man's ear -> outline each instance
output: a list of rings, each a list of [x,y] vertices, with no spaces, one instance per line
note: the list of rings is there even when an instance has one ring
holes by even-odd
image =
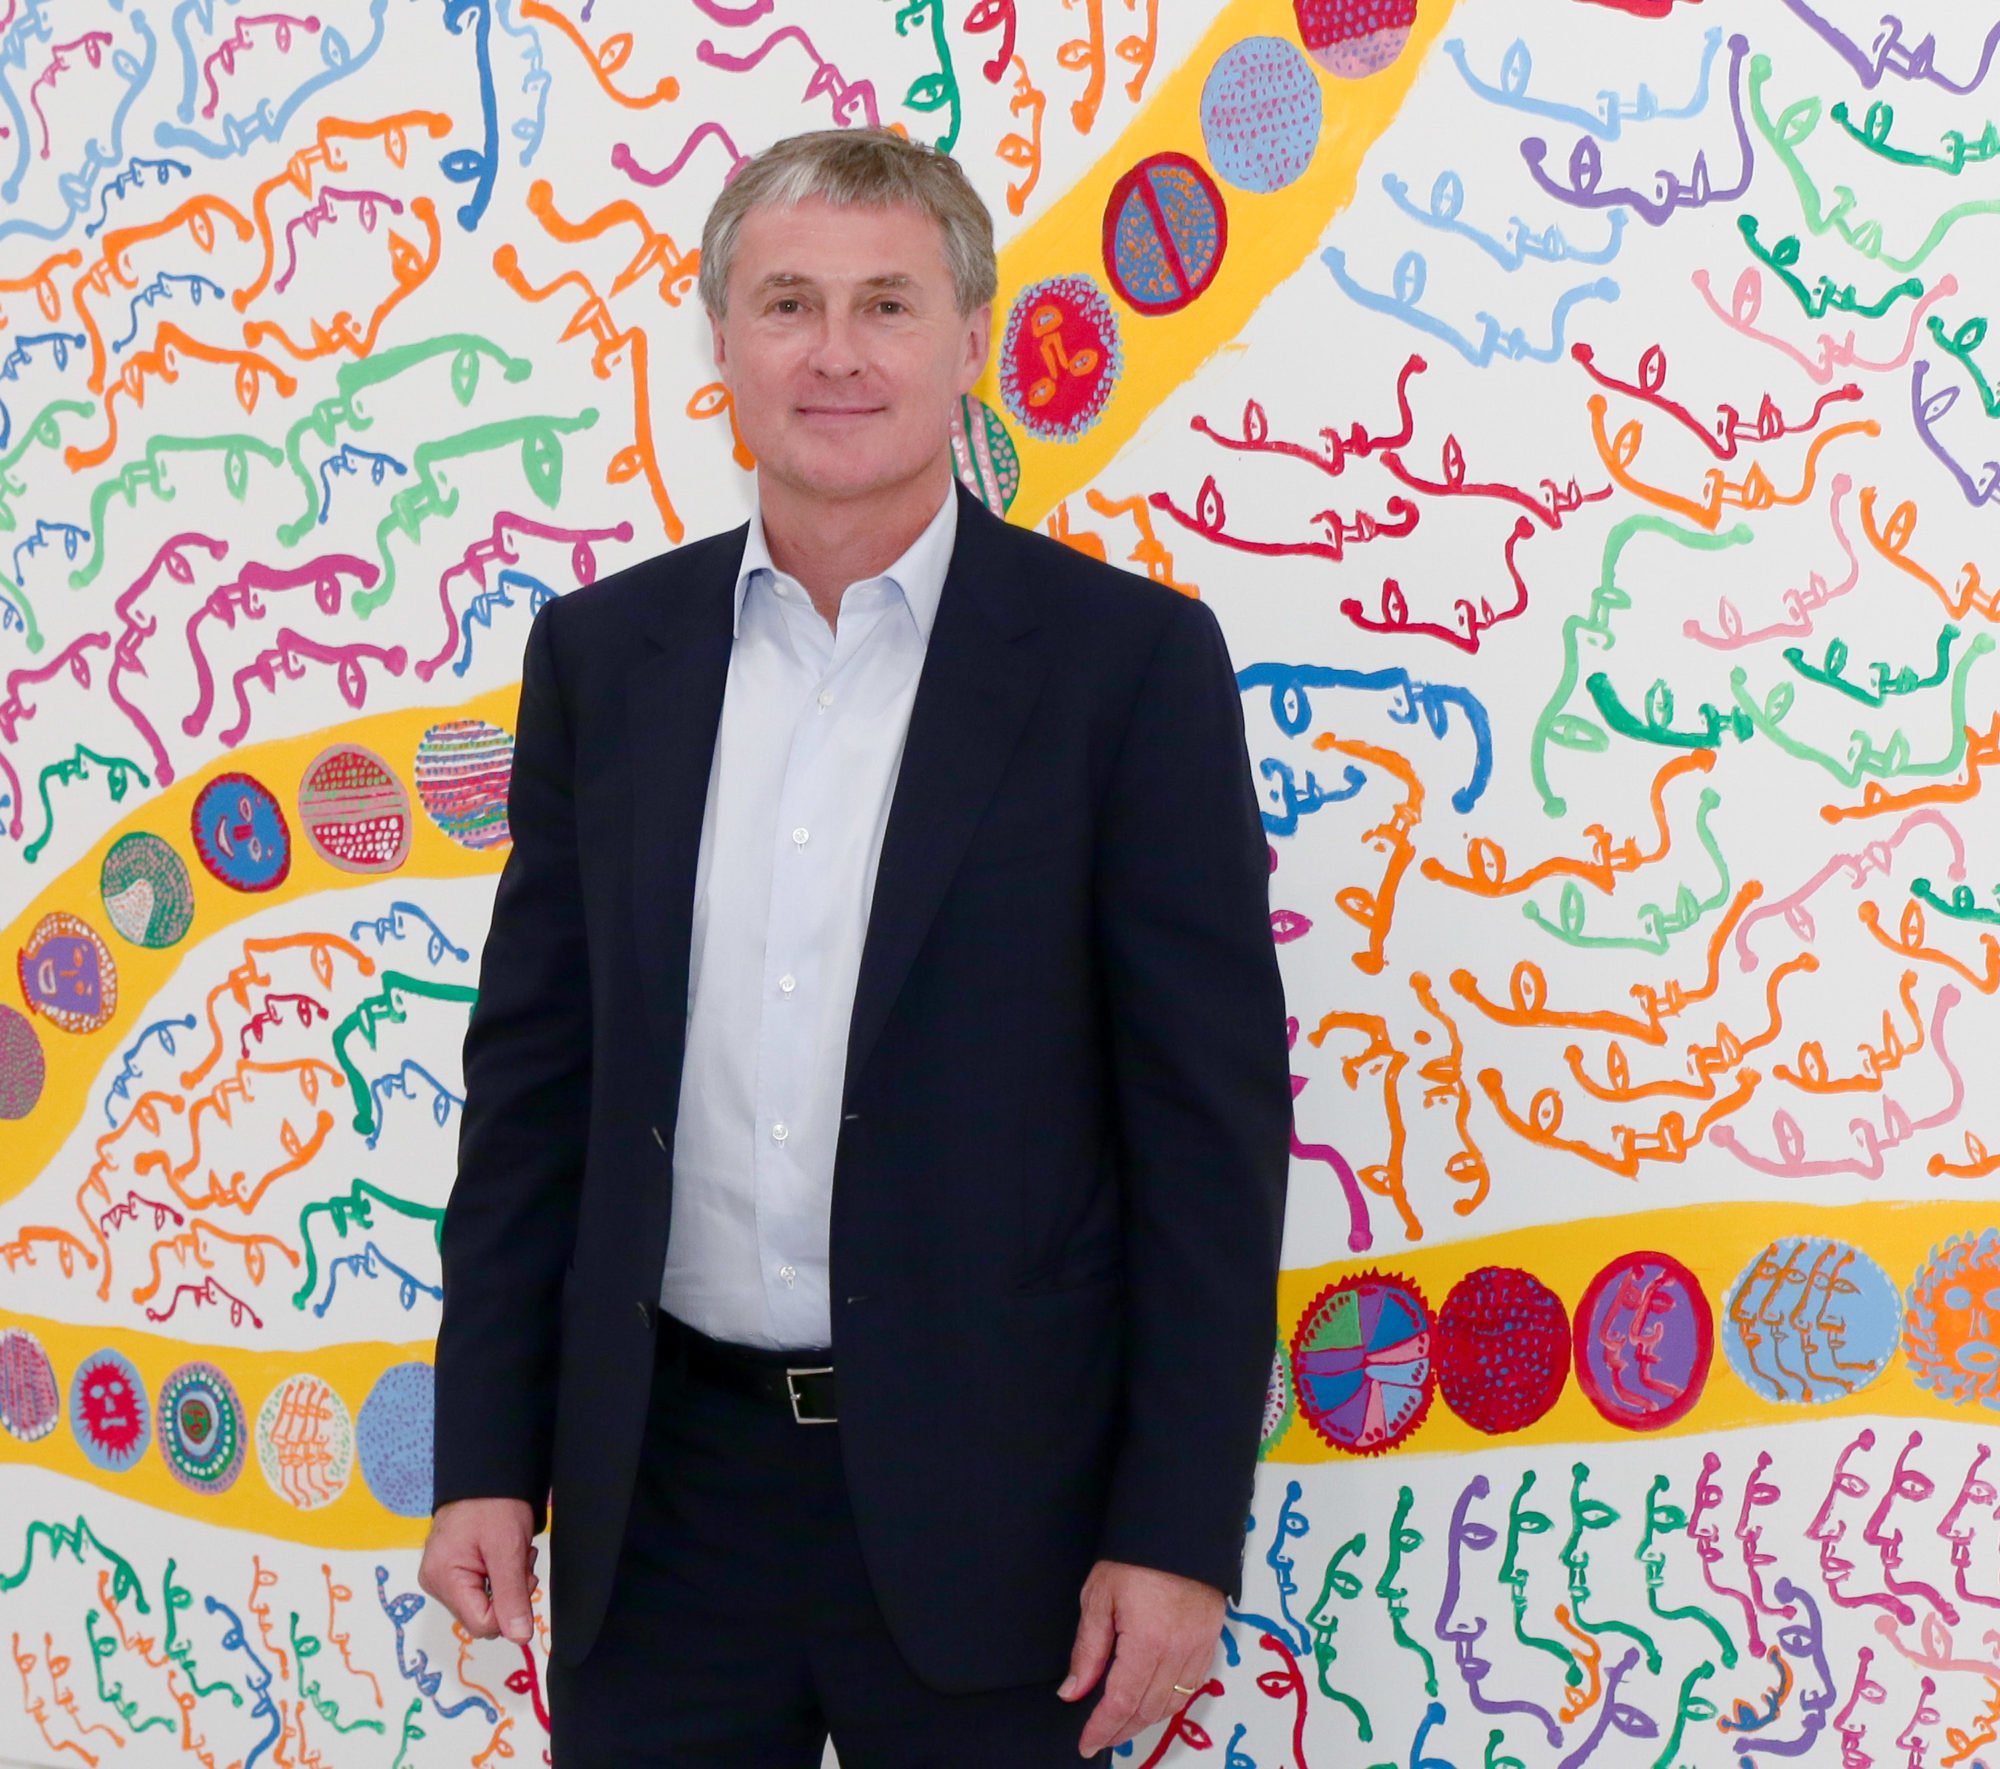
[[[722,323],[712,311],[706,313],[711,331],[712,354],[718,370],[725,369],[725,349]]]
[[[990,356],[992,332],[992,303],[987,301],[965,320],[967,349],[963,366],[966,372],[961,391],[968,393],[984,374]]]

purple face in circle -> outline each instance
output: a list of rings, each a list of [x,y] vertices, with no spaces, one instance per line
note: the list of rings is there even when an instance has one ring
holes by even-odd
[[[111,1020],[117,1005],[117,967],[105,942],[89,924],[63,910],[44,915],[30,934],[17,956],[17,973],[23,995],[30,1009],[65,1031],[85,1033],[97,1030]]]
[[[1576,1311],[1574,1355],[1578,1383],[1602,1416],[1612,1423],[1633,1430],[1659,1430],[1684,1416],[1703,1391],[1713,1352],[1713,1313],[1696,1277],[1682,1264],[1664,1253],[1632,1252],[1613,1260],[1591,1281]]]
[[[288,876],[291,852],[291,835],[278,800],[265,786],[247,774],[231,771],[212,778],[196,798],[191,817],[191,833],[200,860],[212,875],[233,889],[252,893],[273,889]]]

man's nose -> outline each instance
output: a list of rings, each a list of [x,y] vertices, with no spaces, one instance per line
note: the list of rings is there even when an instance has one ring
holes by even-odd
[[[851,375],[861,368],[861,352],[852,321],[843,315],[829,312],[822,315],[810,354],[810,365],[816,373],[832,377]]]

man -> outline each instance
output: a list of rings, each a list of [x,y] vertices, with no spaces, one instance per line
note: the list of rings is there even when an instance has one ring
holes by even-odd
[[[953,474],[949,415],[985,367],[996,284],[989,214],[951,159],[880,130],[795,135],[737,169],[704,228],[700,278],[717,364],[758,467],[751,521],[573,591],[539,612],[526,642],[504,866],[467,1037],[459,1173],[443,1226],[433,1525],[419,1581],[477,1635],[524,1639],[545,1497],[557,1524],[549,1701],[556,1769],[699,1763],[817,1766],[829,1730],[845,1769],[1100,1760],[1200,1689],[1240,1567],[1274,1319],[1291,1103],[1283,997],[1268,924],[1267,859],[1232,668],[1206,606],[994,517]]]

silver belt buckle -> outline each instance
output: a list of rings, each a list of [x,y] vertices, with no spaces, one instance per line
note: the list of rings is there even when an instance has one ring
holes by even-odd
[[[833,1366],[814,1367],[787,1367],[785,1371],[787,1390],[795,1421],[802,1424],[815,1423],[837,1423],[837,1416],[806,1415],[800,1412],[801,1398],[794,1377],[833,1373]]]

